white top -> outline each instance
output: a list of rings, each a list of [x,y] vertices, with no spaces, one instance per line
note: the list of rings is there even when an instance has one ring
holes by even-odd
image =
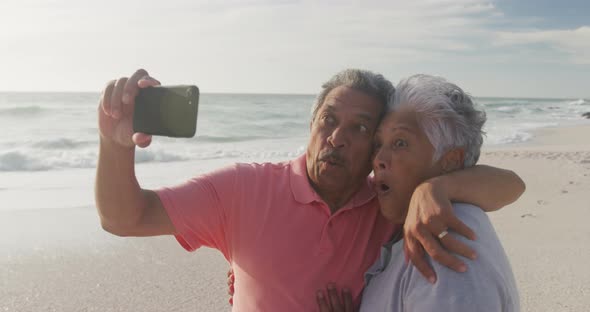
[[[514,277],[508,260],[488,216],[479,207],[461,203],[453,205],[455,214],[477,234],[477,240],[471,241],[454,233],[449,233],[475,250],[478,256],[475,261],[460,257],[467,265],[467,273],[458,273],[428,258],[437,275],[437,281],[434,285],[429,283],[413,265],[406,265],[403,250],[403,240],[399,240],[383,247],[380,257],[365,275],[367,285],[364,289],[360,311],[455,311],[460,312],[464,311],[519,312],[519,297]]]

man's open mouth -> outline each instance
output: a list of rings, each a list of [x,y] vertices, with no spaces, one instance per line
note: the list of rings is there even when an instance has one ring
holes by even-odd
[[[338,159],[332,157],[328,157],[323,159],[324,162],[332,166],[342,166],[343,164],[343,162]]]

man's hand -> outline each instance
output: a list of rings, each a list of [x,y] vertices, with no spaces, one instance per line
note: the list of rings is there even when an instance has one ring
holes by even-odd
[[[233,269],[231,266],[227,274],[228,278],[227,282],[228,286],[228,293],[230,297],[228,301],[231,306],[233,306],[234,285],[235,279]]]
[[[353,312],[354,309],[353,304],[351,292],[347,288],[343,288],[340,295],[335,285],[332,283],[327,286],[327,296],[323,289],[318,291],[317,290],[316,299],[318,306],[320,312]]]
[[[151,135],[133,132],[133,116],[135,101],[140,89],[155,86],[160,84],[157,80],[149,76],[146,70],[140,69],[135,72],[130,78],[124,77],[117,80],[110,81],[105,88],[102,93],[98,110],[99,130],[101,139],[114,143],[124,147],[133,147],[136,145],[140,147],[147,147],[151,142]]]
[[[467,268],[465,264],[451,253],[457,254],[474,260],[477,256],[472,249],[452,236],[444,234],[450,230],[475,241],[475,233],[454,215],[448,193],[444,188],[444,184],[435,178],[427,181],[418,186],[412,196],[404,227],[404,248],[406,255],[406,260],[410,259],[413,265],[432,283],[436,282],[436,274],[424,258],[424,251],[430,255],[434,260],[458,272],[465,272]]]
[[[334,284],[329,284],[327,288],[327,296],[325,295],[323,290],[318,290],[316,299],[320,312],[353,312],[353,305],[351,292],[346,288],[343,289],[340,296]],[[233,269],[231,266],[227,273],[227,277],[228,293],[230,297],[228,301],[231,306],[233,306],[234,285],[235,279]]]

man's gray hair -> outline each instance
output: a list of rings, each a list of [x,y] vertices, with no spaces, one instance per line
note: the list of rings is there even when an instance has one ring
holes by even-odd
[[[402,110],[407,108],[417,113],[418,123],[429,139],[435,150],[433,161],[437,161],[447,152],[453,148],[460,147],[464,148],[465,152],[464,166],[469,167],[475,165],[479,158],[484,134],[482,128],[486,120],[485,112],[476,108],[470,96],[456,85],[447,81],[443,78],[427,75],[415,75],[400,81],[397,87],[397,91],[388,104],[388,111]]]
[[[385,78],[381,74],[377,74],[367,70],[353,69],[346,69],[336,74],[328,81],[322,85],[322,90],[318,96],[314,105],[312,108],[312,121],[314,121],[319,110],[329,92],[340,86],[346,86],[376,98],[381,102],[383,106],[382,113],[384,113],[389,99],[395,90],[391,82]]]

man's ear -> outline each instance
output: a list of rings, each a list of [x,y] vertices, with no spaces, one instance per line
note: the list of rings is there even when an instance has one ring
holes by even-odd
[[[445,154],[441,159],[441,167],[444,172],[449,172],[464,168],[465,152],[463,148],[454,148],[449,151],[445,153]]]

